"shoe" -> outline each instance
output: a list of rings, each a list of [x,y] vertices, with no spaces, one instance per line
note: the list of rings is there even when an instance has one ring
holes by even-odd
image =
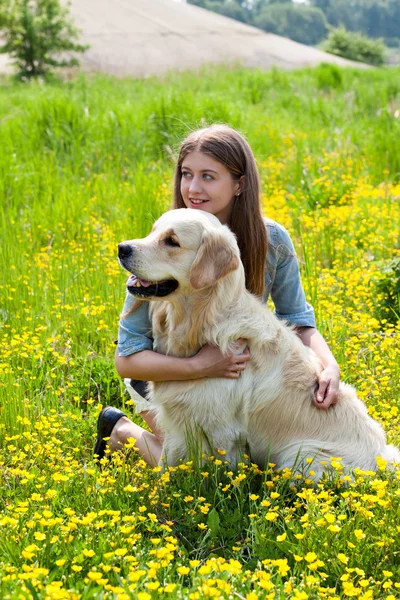
[[[109,438],[115,425],[119,419],[126,416],[122,411],[111,406],[107,406],[100,412],[97,423],[97,438],[94,450],[94,454],[100,461],[105,455],[105,451],[108,443],[103,438]]]

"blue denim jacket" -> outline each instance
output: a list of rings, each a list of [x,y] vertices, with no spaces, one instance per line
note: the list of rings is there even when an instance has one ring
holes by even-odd
[[[285,228],[273,220],[265,219],[268,236],[268,246],[265,275],[265,288],[263,298],[265,303],[270,294],[275,307],[275,313],[278,318],[297,326],[306,326],[315,327],[314,310],[306,301],[300,279],[299,266],[291,238]],[[151,324],[149,317],[149,306],[147,302],[142,302],[137,310],[126,317],[121,317],[118,336],[118,355],[125,356],[144,350],[153,350],[153,342]],[[127,292],[122,314],[127,313],[135,301],[133,296]]]

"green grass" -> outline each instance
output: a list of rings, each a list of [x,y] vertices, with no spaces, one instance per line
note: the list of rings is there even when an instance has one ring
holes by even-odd
[[[121,405],[132,411],[113,366],[114,345],[126,278],[115,260],[118,241],[146,235],[155,219],[170,206],[174,157],[180,141],[191,129],[214,122],[225,122],[245,133],[256,155],[263,183],[265,213],[288,227],[300,256],[304,287],[318,315],[318,324],[340,363],[344,379],[356,385],[371,414],[383,423],[392,442],[400,444],[399,319],[398,272],[389,265],[399,255],[400,195],[400,69],[359,71],[323,65],[315,69],[290,72],[216,68],[143,81],[119,80],[101,76],[64,83],[20,85],[4,79],[0,87],[0,250],[0,598],[158,598],[161,594],[175,598],[380,598],[398,598],[400,586],[400,561],[397,546],[400,510],[399,472],[357,473],[353,483],[346,482],[337,463],[334,475],[314,490],[304,479],[294,480],[289,473],[259,472],[245,459],[238,475],[225,472],[222,455],[208,461],[203,469],[190,464],[165,475],[153,472],[130,452],[101,473],[91,459],[95,423],[101,404]]]

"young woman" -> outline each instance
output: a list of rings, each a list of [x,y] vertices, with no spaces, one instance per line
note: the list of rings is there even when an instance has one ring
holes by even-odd
[[[270,294],[274,303],[276,316],[293,324],[302,342],[314,350],[324,366],[314,398],[314,404],[321,409],[328,409],[336,400],[340,378],[339,368],[325,341],[315,327],[314,311],[306,301],[300,278],[298,263],[292,242],[286,230],[279,224],[262,216],[260,204],[260,183],[254,156],[246,140],[236,131],[224,125],[214,125],[190,134],[182,143],[176,167],[173,208],[201,209],[215,215],[223,224],[227,224],[236,235],[245,269],[247,289],[265,302]],[[128,292],[121,317],[115,363],[119,375],[124,378],[129,392],[136,405],[136,412],[141,415],[151,429],[152,433],[132,422],[119,410],[108,407],[99,415],[98,436],[95,453],[102,457],[107,446],[102,437],[110,437],[109,444],[112,451],[122,447],[129,437],[135,438],[138,450],[148,464],[157,465],[162,449],[162,437],[156,426],[146,398],[146,381],[184,380],[211,377],[238,378],[251,358],[249,350],[237,355],[223,356],[218,348],[205,346],[192,358],[176,358],[154,352],[147,302],[142,302],[135,311],[129,312],[135,300]]]

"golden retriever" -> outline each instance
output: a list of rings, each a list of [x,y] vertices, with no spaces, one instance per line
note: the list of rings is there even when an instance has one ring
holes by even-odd
[[[389,462],[400,461],[400,450],[387,444],[383,428],[368,415],[366,408],[351,386],[341,383],[338,403],[325,411],[315,407],[312,398],[322,366],[316,354],[303,344],[292,329],[280,321],[245,288],[245,276],[235,235],[214,216],[200,210],[180,209],[167,212],[155,224],[151,233],[144,239],[127,241],[120,245],[120,262],[132,275],[128,281],[128,290],[138,298],[152,301],[151,311],[155,351],[178,357],[191,357],[207,344],[216,345],[226,354],[240,337],[245,340],[251,351],[251,359],[239,379],[209,378],[187,381],[154,382],[150,384],[152,402],[158,414],[158,422],[164,433],[163,458],[169,466],[188,459],[188,430],[202,450],[224,449],[230,465],[234,468],[240,450],[248,443],[252,461],[263,468],[267,460],[280,468],[304,465],[308,456],[314,459],[312,466],[316,479],[321,477],[325,465],[333,457],[341,457],[344,468],[375,469],[378,454]]]

